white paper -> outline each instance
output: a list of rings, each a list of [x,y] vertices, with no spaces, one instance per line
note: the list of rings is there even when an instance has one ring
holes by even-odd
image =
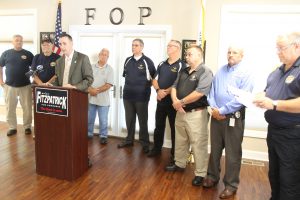
[[[228,92],[233,95],[234,95],[237,101],[242,104],[248,108],[253,107],[251,108],[256,108],[254,104],[253,103],[255,95],[249,92],[236,88],[232,86],[228,86]]]

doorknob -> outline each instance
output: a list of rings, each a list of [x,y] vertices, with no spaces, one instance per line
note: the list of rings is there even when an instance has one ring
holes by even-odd
[[[113,90],[112,88],[113,94],[113,98],[116,98],[116,87],[117,86],[113,85]]]
[[[120,86],[120,99],[124,98],[123,97],[123,93],[122,86]]]

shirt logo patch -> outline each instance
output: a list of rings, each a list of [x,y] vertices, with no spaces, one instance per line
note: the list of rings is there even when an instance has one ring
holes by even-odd
[[[196,75],[192,75],[192,78],[191,76],[190,81],[196,81],[197,79]]]
[[[289,75],[286,79],[285,82],[286,84],[290,84],[295,78],[293,75]]]
[[[142,64],[137,67],[142,70],[143,68],[144,70],[144,66]]]
[[[26,55],[22,55],[21,57],[23,60],[27,59],[27,56]]]
[[[173,72],[177,73],[177,68],[176,67],[172,67],[171,70]]]
[[[55,67],[56,65],[56,63],[55,62],[51,62],[50,65],[51,67]]]

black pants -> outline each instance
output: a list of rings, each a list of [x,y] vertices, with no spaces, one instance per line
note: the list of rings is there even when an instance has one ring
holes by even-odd
[[[138,117],[140,130],[139,131],[139,140],[142,146],[149,146],[149,141],[148,124],[148,101],[146,102],[138,102],[126,100],[125,99],[123,100],[125,111],[125,115],[126,123],[128,134],[126,138],[126,142],[133,143],[134,139],[136,122],[136,114]]]
[[[272,195],[271,200],[293,200],[300,199],[300,128],[285,129],[281,129],[273,127],[269,125],[268,130],[267,141],[269,157],[269,179],[271,187]]]
[[[220,177],[220,171],[221,167],[220,165],[220,161],[222,154],[223,149],[225,148],[225,172],[223,180],[225,187],[229,187],[232,189],[237,189],[240,181],[239,178],[241,165],[242,153],[242,144],[244,132],[244,128],[245,120],[241,117],[235,120],[235,126],[229,126],[230,119],[227,115],[226,119],[220,121],[213,118],[211,118],[211,124],[210,128],[211,136],[211,150],[208,167],[207,173],[209,178],[213,179],[215,181],[219,181]]]
[[[166,124],[166,119],[168,116],[171,133],[171,141],[172,145],[171,150],[171,154],[174,158],[175,137],[175,123],[176,111],[171,104],[162,104],[158,102],[157,105],[155,117],[155,124],[156,126],[154,132],[154,146],[153,148],[158,151],[161,151],[163,144],[164,140],[164,136]]]

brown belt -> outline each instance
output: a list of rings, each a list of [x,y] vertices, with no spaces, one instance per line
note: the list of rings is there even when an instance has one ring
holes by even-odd
[[[205,107],[198,107],[200,108],[197,108],[190,110],[184,112],[193,112],[203,110],[207,108]]]

